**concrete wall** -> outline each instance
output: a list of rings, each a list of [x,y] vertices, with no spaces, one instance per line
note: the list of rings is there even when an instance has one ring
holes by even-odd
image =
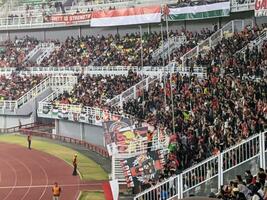
[[[0,126],[1,130],[3,128],[9,128],[17,126],[19,126],[19,125],[21,121],[21,125],[32,123],[34,123],[35,122],[33,114],[25,116],[16,116],[4,115],[0,115]]]
[[[87,124],[77,122],[73,122],[64,120],[55,120],[55,127],[56,131],[58,134],[77,139],[86,141],[90,143],[95,144],[102,146],[104,146],[104,132],[102,127],[95,126]]]

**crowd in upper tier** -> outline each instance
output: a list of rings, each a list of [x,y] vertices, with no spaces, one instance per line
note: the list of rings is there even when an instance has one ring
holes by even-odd
[[[160,57],[152,59],[154,53],[157,49],[161,50],[162,36],[160,32],[144,32],[142,35],[142,45],[141,40],[140,32],[135,33],[129,33],[125,35],[114,35],[110,34],[106,36],[101,35],[93,36],[84,36],[76,38],[72,37],[68,37],[64,42],[54,41],[49,41],[55,44],[55,47],[50,56],[42,61],[39,66],[36,61],[39,55],[29,60],[24,59],[36,46],[42,42],[31,37],[27,37],[20,39],[15,39],[15,42],[10,41],[6,41],[2,48],[0,64],[0,67],[16,67],[21,68],[26,67],[41,66],[45,67],[50,66],[101,66],[141,66],[142,64],[141,58],[143,58],[143,66],[162,66],[167,64],[167,56],[164,60]],[[183,29],[180,30],[170,31],[169,34],[170,39],[181,36],[185,36],[186,40],[182,45],[177,48],[174,48],[170,56],[172,61],[180,61],[181,56],[193,48],[199,43],[211,35],[214,31],[207,29],[203,29],[198,32],[194,32]],[[167,34],[164,30],[163,35],[164,43],[167,44]]]

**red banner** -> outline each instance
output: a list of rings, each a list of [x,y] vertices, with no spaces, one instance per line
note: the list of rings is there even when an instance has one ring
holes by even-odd
[[[256,0],[255,3],[255,15],[256,17],[267,16],[267,0]]]
[[[61,22],[70,23],[80,21],[86,21],[91,19],[92,14],[90,13],[75,13],[77,14],[67,15],[55,15],[51,16],[51,21],[54,22]]]

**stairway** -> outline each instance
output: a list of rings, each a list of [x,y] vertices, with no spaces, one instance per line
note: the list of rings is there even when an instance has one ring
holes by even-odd
[[[37,63],[39,66],[43,59],[49,57],[50,55],[53,51],[55,47],[54,43],[42,43],[38,45],[37,45],[34,49],[30,51],[26,57],[25,56],[24,62],[29,62],[29,61],[33,63]]]
[[[159,48],[153,52],[152,57],[153,60],[158,60],[156,59],[162,58],[166,59],[168,55],[168,45],[170,53],[175,49],[179,48],[182,44],[184,44],[187,40],[185,36],[179,36],[177,37],[173,37],[169,39],[169,45],[166,40],[163,44],[161,44]]]
[[[246,49],[249,48],[250,50],[254,47],[257,46],[258,48],[259,49],[260,49],[264,41],[267,40],[267,30],[263,30],[259,36],[254,40],[252,41],[247,45],[237,52],[236,51],[235,55],[240,54],[244,55],[245,56]]]
[[[193,58],[198,56],[200,54],[205,55],[210,49],[216,45],[223,39],[225,35],[230,35],[236,32],[240,32],[240,31],[244,30],[245,26],[245,21],[243,20],[235,20],[231,21],[225,25],[220,29],[210,36],[210,37],[203,41],[198,45],[189,51],[181,57],[182,63],[182,67],[186,67],[186,60],[189,59],[189,60]],[[248,25],[253,25],[253,24],[252,20]]]

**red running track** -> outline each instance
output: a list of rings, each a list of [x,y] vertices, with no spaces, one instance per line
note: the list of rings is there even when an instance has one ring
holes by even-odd
[[[79,176],[72,176],[72,166],[69,165],[64,161],[60,159],[43,152],[38,151],[33,149],[31,150],[18,145],[0,143],[0,200],[47,200],[52,199],[52,194],[51,190],[54,183],[56,180],[58,182],[62,189],[61,199],[68,200],[76,200],[79,194],[80,190],[102,190],[102,182],[81,182]]]

